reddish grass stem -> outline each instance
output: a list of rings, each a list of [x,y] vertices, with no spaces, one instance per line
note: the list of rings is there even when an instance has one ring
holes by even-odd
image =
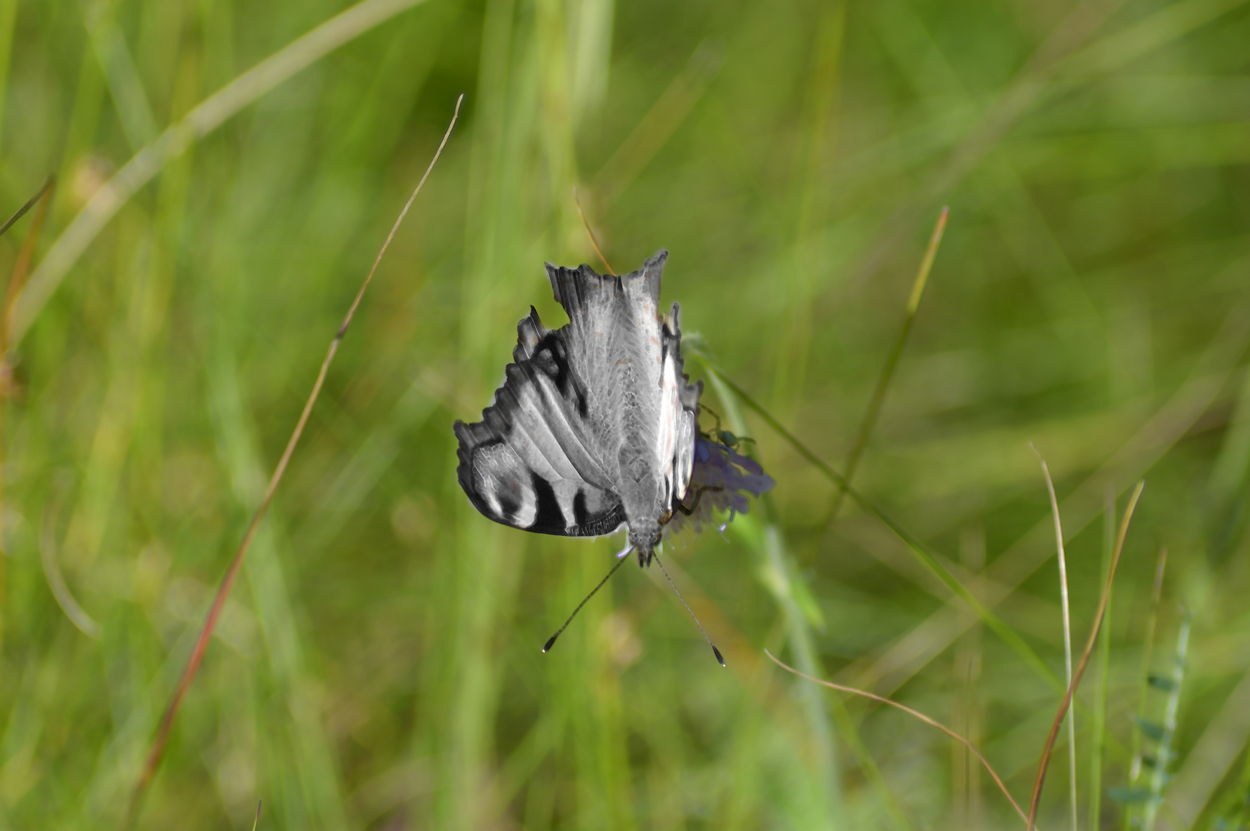
[[[861,696],[898,709],[941,731],[962,744],[977,757],[1019,816],[1027,822],[1028,818],[1020,806],[1011,795],[1001,778],[982,754],[969,740],[926,715],[888,698],[866,691],[813,677],[791,667],[778,659],[765,648],[764,653],[779,666],[793,674],[829,688],[855,695]]]
[[[574,193],[575,205],[583,224],[585,230],[594,249],[610,275],[616,276],[617,272],[613,268],[607,260],[587,219],[580,204],[580,200],[578,192],[574,187]]]
[[[1041,758],[1030,803],[1027,831],[1033,831],[1041,793],[1050,758],[1062,721],[1072,701],[1076,689],[1086,668],[1100,629],[1109,599],[1111,589],[1131,519],[1144,486],[1144,481],[1139,481],[1130,497],[1118,530],[1114,550],[1093,624],[1080,660],[1063,700],[1052,724]]]
[[[52,197],[56,180],[55,174],[50,173],[41,188],[0,227],[1,236],[38,202],[39,206],[12,268],[0,313],[0,437],[3,433],[2,417],[6,399],[17,394],[18,389],[9,355],[9,349],[12,315],[16,300],[26,281],[34,252]],[[3,625],[7,603],[7,593],[3,534],[0,532],[0,642],[3,642]],[[4,499],[3,477],[0,475],[0,518],[4,513],[3,509]],[[3,468],[3,447],[0,443],[0,468]]]
[[[50,173],[46,178],[44,183],[38,191],[6,221],[0,227],[0,237],[28,211],[33,207],[36,202],[53,188],[55,183],[55,173]]]
[[[13,312],[17,298],[25,284],[34,253],[34,249],[49,207],[56,181],[56,174],[49,174],[39,191],[10,217],[0,228],[0,236],[4,233],[38,202],[39,206],[27,235],[22,244],[14,264],[6,290],[0,320],[0,359],[7,360]]]
[[[124,827],[129,827],[136,818],[143,794],[158,768],[180,705],[197,672],[222,610],[262,519],[270,504],[313,409],[338,348],[369,286],[379,264],[402,222],[440,157],[456,123],[463,98],[463,93],[457,100],[451,121],[427,169],[395,221],[346,315],[331,343],[304,408],[255,512],[221,582],[186,667],[164,713],[143,769],[133,793]]]

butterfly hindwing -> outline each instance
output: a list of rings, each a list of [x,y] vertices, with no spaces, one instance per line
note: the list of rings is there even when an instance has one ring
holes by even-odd
[[[562,331],[544,328],[535,310],[518,325],[518,344],[494,403],[483,412],[483,421],[473,424],[456,423],[455,431],[459,441],[459,481],[475,507],[489,519],[511,526],[540,533],[573,536],[591,536],[612,533],[626,520],[621,501],[613,491],[585,432],[585,388],[568,361],[568,346]]]

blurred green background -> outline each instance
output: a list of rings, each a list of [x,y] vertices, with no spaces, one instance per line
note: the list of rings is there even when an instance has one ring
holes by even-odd
[[[316,28],[343,41],[279,84],[244,86],[228,112],[155,161],[150,178],[58,266],[62,279],[9,354],[15,380],[3,406],[3,605],[0,650],[0,827],[118,827],[154,733],[223,572],[283,448],[346,308],[464,91],[462,121],[377,274],[227,606],[138,819],[139,828],[248,828],[261,799],[260,828],[635,829],[1012,828],[1024,825],[971,757],[939,732],[897,711],[822,689],[777,670],[761,650],[910,705],[970,736],[1025,804],[1065,674],[1060,590],[1048,496],[1031,440],[1052,468],[1065,523],[1075,651],[1090,631],[1107,556],[1107,501],[1148,480],[1123,555],[1106,633],[1076,700],[1078,827],[1245,828],[1250,797],[1250,567],[1244,505],[1250,488],[1250,11],[1239,0],[879,0],[861,3],[614,0],[370,0],[371,25],[352,23],[341,0],[3,0],[0,4],[0,214],[9,215],[54,171],[60,183],[34,252],[44,266],[105,182],[208,96]],[[778,487],[727,531],[677,543],[665,561],[730,664],[722,671],[659,574],[626,567],[544,657],[538,648],[608,567],[620,541],[550,539],[498,527],[473,511],[456,482],[453,419],[473,420],[491,398],[529,303],[560,324],[542,262],[598,264],[576,214],[574,187],[616,269],[668,248],[663,301],[680,300],[687,338],[835,469],[842,469],[901,323],[914,276],[941,205],[952,209],[944,243],[855,480],[865,495],[925,544],[1044,661],[1050,680],[986,627],[882,524],[848,499],[830,524],[834,486],[752,413],[742,428]],[[1066,730],[1042,795],[1040,828],[1072,827]],[[32,216],[0,238],[0,274],[8,275]],[[702,364],[686,360],[709,405],[731,418]],[[1150,600],[1160,547],[1169,551],[1159,604]],[[50,265],[29,286],[56,284]],[[1148,757],[1133,780],[1134,748]]]

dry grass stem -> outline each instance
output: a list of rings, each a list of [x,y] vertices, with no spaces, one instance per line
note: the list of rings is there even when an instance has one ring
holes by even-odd
[[[37,192],[0,226],[0,236],[7,232],[12,225],[14,224],[31,209],[38,200],[51,190],[55,182],[55,174],[49,174],[44,183]]]
[[[578,190],[575,187],[574,192],[575,205],[584,228],[595,251],[609,274],[615,276],[617,273],[607,260],[591,227],[583,211],[580,201]]]
[[[39,191],[12,216],[0,230],[1,235],[37,203],[39,204],[30,228],[22,243],[10,274],[0,315],[0,360],[6,360],[12,339],[16,303],[26,284],[26,279],[34,253],[34,248],[45,220],[55,187],[56,179],[54,174],[50,174]],[[7,379],[7,375],[0,379],[0,395],[4,390],[4,383]]]
[[[863,697],[898,709],[941,731],[951,738],[959,742],[976,756],[1020,817],[1027,822],[1028,818],[1020,806],[1013,798],[1000,777],[989,762],[975,746],[962,736],[926,715],[885,697],[866,691],[811,676],[791,667],[778,659],[766,649],[765,654],[780,667],[795,675],[836,690]]]
[[[1079,684],[1093,650],[1109,600],[1111,589],[1122,552],[1129,525],[1144,486],[1144,481],[1139,481],[1130,496],[1118,530],[1113,555],[1103,588],[1093,624],[1075,673],[1053,722],[1040,761],[1031,799],[1028,820],[1028,831],[1034,830],[1037,811],[1049,761],[1060,725],[1070,706],[1076,688]]]
[[[451,121],[427,169],[393,224],[369,271],[329,347],[309,396],[283,453],[269,481],[262,499],[251,519],[240,544],[221,582],[186,667],[165,711],[143,769],[132,796],[126,827],[135,819],[144,792],[159,764],[181,702],[196,674],[223,607],[263,517],[281,480],[314,406],[339,346],[370,284],[378,266],[402,222],[440,157],[456,123],[464,96],[457,99]]]
[[[1030,447],[1039,460],[1047,486],[1055,527],[1057,554],[1060,582],[1066,681],[1070,688],[1072,682],[1072,663],[1071,640],[1070,607],[1063,532],[1057,498],[1052,479],[1046,462],[1034,445],[1030,441]],[[1069,751],[1069,780],[1072,831],[1078,828],[1077,809],[1075,723],[1075,714],[1070,712],[1067,718]]]
[[[4,486],[3,417],[6,400],[18,393],[18,387],[9,353],[10,337],[14,304],[25,283],[34,250],[48,210],[54,190],[56,179],[51,173],[37,192],[3,224],[0,234],[6,231],[38,202],[38,207],[30,227],[20,247],[11,271],[0,313],[0,642],[3,641],[4,619],[7,608],[6,564],[7,552],[4,536],[6,515]]]

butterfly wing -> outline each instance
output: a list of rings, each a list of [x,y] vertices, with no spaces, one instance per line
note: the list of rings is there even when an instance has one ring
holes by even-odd
[[[631,524],[658,522],[671,511],[672,500],[684,497],[692,471],[698,399],[702,386],[687,384],[680,353],[679,305],[674,304],[669,317],[659,313],[660,283],[668,252],[661,250],[638,270],[625,275],[598,275],[585,264],[577,269],[547,267],[554,295],[569,315],[569,342],[580,376],[588,380],[591,424],[597,429],[607,429],[612,434],[595,436],[607,469],[619,483]],[[659,484],[658,492],[647,486],[632,494],[630,481],[645,478]]]
[[[454,425],[460,442],[458,475],[462,486],[479,512],[500,523],[542,533],[585,537],[612,532],[623,522],[654,527],[671,511],[672,500],[684,497],[692,470],[699,386],[686,383],[680,353],[679,308],[675,303],[670,317],[658,314],[661,272],[668,252],[661,251],[639,270],[626,275],[598,275],[586,265],[574,270],[547,265],[554,296],[569,315],[569,324],[555,331],[544,328],[535,310],[518,325],[518,343],[501,388],[480,423]]]
[[[518,326],[518,345],[493,404],[483,412],[483,421],[472,424],[456,423],[454,427],[459,443],[458,480],[475,507],[488,518],[509,526],[540,533],[570,536],[595,536],[614,532],[626,519],[620,496],[615,492],[588,422],[590,391],[571,360],[567,328],[553,331],[544,327],[534,309]]]

